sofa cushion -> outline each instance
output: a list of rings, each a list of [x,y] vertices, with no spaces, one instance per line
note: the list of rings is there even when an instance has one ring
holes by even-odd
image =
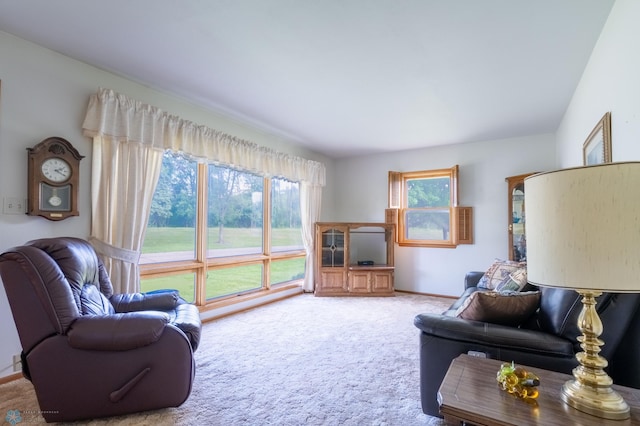
[[[476,287],[468,287],[463,293],[443,314],[450,316],[455,316],[458,309],[463,305],[470,295],[478,291],[487,291]]]
[[[501,282],[496,286],[495,291],[500,292],[518,292],[523,290],[528,284],[527,279],[527,271],[525,267],[523,267],[518,269],[514,272],[510,274]]]
[[[522,268],[526,267],[526,263],[507,260],[496,259],[485,273],[478,283],[478,287],[493,290],[511,274]]]
[[[540,291],[526,292],[500,293],[493,291],[478,291],[469,295],[462,305],[456,311],[456,316],[463,319],[479,321],[512,326],[517,326],[529,318],[538,308],[540,301]]]

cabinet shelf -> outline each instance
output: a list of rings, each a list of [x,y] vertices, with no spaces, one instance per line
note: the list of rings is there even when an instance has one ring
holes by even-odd
[[[377,265],[373,264],[375,265],[349,265],[349,270],[368,270],[375,269],[379,270],[390,269],[394,269],[394,266],[388,265]]]

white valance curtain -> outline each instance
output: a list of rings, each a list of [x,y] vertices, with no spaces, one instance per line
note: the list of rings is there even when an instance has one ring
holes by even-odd
[[[105,263],[118,292],[139,291],[139,273],[137,264],[147,223],[151,202],[159,174],[163,150],[180,152],[200,160],[229,166],[265,176],[284,178],[301,183],[301,207],[303,226],[303,238],[308,261],[314,245],[309,242],[309,231],[318,219],[321,189],[325,184],[325,168],[322,163],[288,155],[192,122],[167,113],[157,108],[134,100],[108,89],[100,89],[97,94],[91,96],[83,127],[84,134],[94,140],[92,180],[92,223],[91,238],[102,255],[109,258]],[[307,274],[305,288],[312,284],[312,264],[307,263]]]
[[[187,154],[193,157],[230,166],[265,176],[282,177],[295,182],[306,182],[321,186],[325,186],[325,166],[321,163],[285,154],[192,122],[167,113],[155,107],[130,99],[109,89],[100,89],[96,95],[91,96],[83,127],[85,135],[92,137],[99,135],[123,141],[141,143],[160,150],[170,150]]]

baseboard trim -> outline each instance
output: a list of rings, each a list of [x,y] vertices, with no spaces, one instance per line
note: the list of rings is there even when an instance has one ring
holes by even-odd
[[[421,295],[426,296],[443,298],[452,299],[454,300],[459,298],[459,296],[444,295],[440,294],[427,293],[419,292],[404,290],[400,290],[396,289],[395,291],[399,293],[403,293]]]
[[[8,383],[19,379],[23,377],[22,373],[15,373],[2,377],[0,377],[0,385]]]

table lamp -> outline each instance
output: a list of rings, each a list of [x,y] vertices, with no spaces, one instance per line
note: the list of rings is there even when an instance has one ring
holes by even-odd
[[[612,389],[612,380],[604,370],[609,363],[599,353],[604,342],[598,338],[603,333],[603,326],[595,308],[596,298],[604,292],[620,293],[629,292],[640,292],[640,180],[640,162],[622,162],[566,169],[533,175],[525,179],[526,230],[527,240],[527,270],[529,282],[538,286],[575,289],[582,297],[583,308],[578,319],[578,327],[583,334],[577,338],[583,351],[576,355],[579,364],[573,371],[574,379],[565,383],[562,390],[562,400],[573,408],[602,418],[623,420],[630,417],[630,409],[622,397]]]

